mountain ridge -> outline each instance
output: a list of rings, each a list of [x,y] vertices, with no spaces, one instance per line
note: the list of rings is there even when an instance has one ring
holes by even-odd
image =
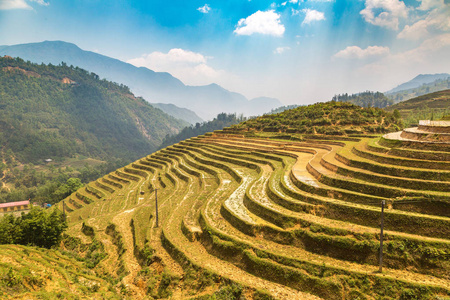
[[[439,79],[445,79],[449,77],[450,77],[450,74],[446,73],[438,73],[434,74],[420,74],[415,77],[409,81],[406,82],[401,84],[394,88],[384,93],[386,94],[390,94],[405,90],[411,89],[419,87],[424,84],[427,84]]]
[[[45,42],[4,46],[0,46],[0,54],[18,57],[37,63],[44,63],[59,64],[64,61],[67,65],[74,65],[93,72],[106,79],[129,86],[134,94],[144,97],[149,103],[160,103],[173,104],[181,108],[186,108],[194,111],[203,119],[211,119],[220,113],[242,113],[246,115],[257,115],[265,113],[256,102],[251,102],[244,96],[238,93],[229,91],[216,84],[201,86],[188,86],[167,72],[156,72],[144,67],[137,67],[128,63],[90,51],[83,50],[74,44],[61,41],[43,41]],[[269,110],[283,105],[278,99],[274,99]]]

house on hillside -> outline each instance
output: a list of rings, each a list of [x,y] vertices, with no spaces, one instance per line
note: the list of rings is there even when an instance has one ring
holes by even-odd
[[[5,203],[1,203],[0,206],[0,213],[5,213],[22,211],[26,211],[30,209],[31,205],[30,206],[30,201],[26,200],[28,201],[22,201]]]

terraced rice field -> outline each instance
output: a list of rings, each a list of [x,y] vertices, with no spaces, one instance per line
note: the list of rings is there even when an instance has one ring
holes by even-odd
[[[122,294],[130,298],[141,299],[147,296],[183,299],[211,295],[236,282],[243,287],[246,299],[413,299],[445,299],[450,296],[450,150],[444,147],[441,151],[420,150],[398,146],[390,149],[388,140],[377,138],[322,140],[318,139],[293,142],[274,139],[252,138],[229,134],[212,134],[185,141],[157,152],[89,184],[70,196],[65,202],[69,223],[68,233],[88,244],[95,240],[102,243],[107,254],[97,267],[118,278]],[[384,222],[383,273],[378,272],[381,203],[383,199],[387,203]],[[156,192],[158,201],[158,225],[155,212]]]

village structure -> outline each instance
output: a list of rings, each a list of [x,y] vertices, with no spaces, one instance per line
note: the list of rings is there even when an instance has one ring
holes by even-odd
[[[23,201],[4,203],[0,203],[0,215],[2,215],[6,213],[23,212],[27,212],[29,211],[31,207],[29,199],[25,201]]]

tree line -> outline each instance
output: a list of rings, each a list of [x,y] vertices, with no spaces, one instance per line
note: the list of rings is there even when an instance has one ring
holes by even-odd
[[[394,104],[394,100],[390,99],[380,92],[375,92],[367,91],[361,93],[353,94],[349,95],[348,93],[342,94],[338,94],[332,97],[332,101],[343,102],[349,102],[353,104],[358,105],[362,107],[371,107],[384,108],[393,104]]]
[[[0,219],[0,244],[13,244],[28,245],[49,248],[58,244],[61,240],[62,234],[67,227],[67,223],[62,213],[57,210],[45,210],[41,208],[33,207],[29,213],[16,217],[10,213]]]

